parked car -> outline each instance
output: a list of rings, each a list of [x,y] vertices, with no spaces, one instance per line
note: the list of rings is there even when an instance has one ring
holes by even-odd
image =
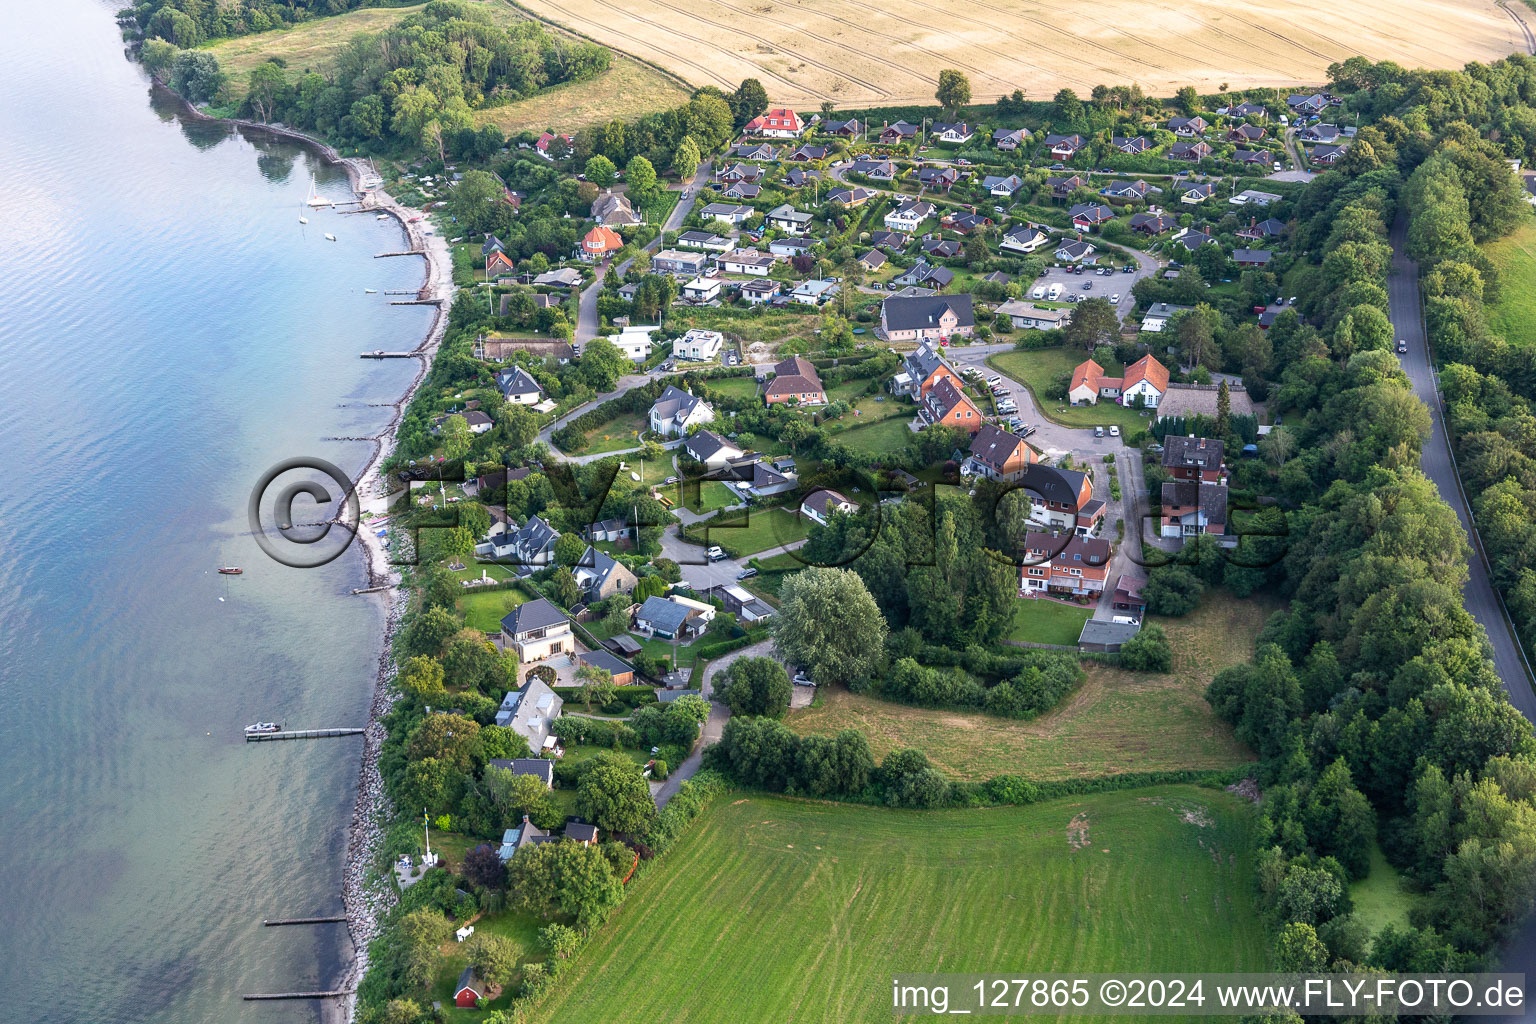
[[[1113,437],[1120,437],[1120,428],[1116,425],[1111,425],[1109,428],[1109,434]]]
[[[1408,350],[1406,339],[1398,339],[1397,344],[1397,352],[1400,354],[1406,354]]]
[[[792,681],[795,685],[812,686],[816,685],[805,669],[797,669],[792,677]]]
[[[737,574],[737,579],[741,580],[749,579],[758,575],[758,569],[751,567],[747,567]]]
[[[1085,290],[1091,290],[1093,286],[1093,281],[1084,281],[1081,287]]]
[[[1121,297],[1120,293],[1115,293],[1111,295],[1110,300],[1112,304],[1116,304],[1120,301]]]
[[[1131,274],[1135,272],[1135,267],[1132,265],[1127,265],[1122,268],[1122,272],[1126,274]]]
[[[722,560],[726,558],[726,554],[722,548],[718,546],[710,546],[707,551],[707,559],[711,562]]]
[[[1007,213],[1004,207],[1000,205],[994,205],[993,209],[995,213],[1001,215]]]
[[[1105,436],[1105,428],[1102,426],[1095,426],[1095,438],[1101,438]]]

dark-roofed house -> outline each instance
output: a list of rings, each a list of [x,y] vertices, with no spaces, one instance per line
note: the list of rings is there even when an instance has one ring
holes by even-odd
[[[903,121],[900,121],[883,126],[879,136],[880,143],[884,145],[896,145],[917,138],[921,133],[921,126]]]
[[[1104,197],[1130,202],[1146,200],[1152,188],[1145,180],[1136,180],[1131,182],[1119,181],[1111,183],[1099,191]]]
[[[773,366],[774,377],[765,388],[765,404],[771,405],[794,400],[803,405],[826,405],[825,389],[813,365],[802,356],[796,355]]]
[[[487,761],[487,768],[509,771],[514,775],[526,775],[539,778],[548,788],[552,787],[553,777],[554,761],[546,758],[515,758],[513,759],[491,759]]]
[[[1085,621],[1077,644],[1081,650],[1097,652],[1112,652],[1119,651],[1125,642],[1137,635],[1140,629],[1140,623],[1121,623],[1108,619],[1091,618]]]
[[[847,168],[848,173],[860,174],[875,180],[889,181],[895,177],[895,165],[891,160],[880,158],[861,158],[853,161]]]
[[[1172,229],[1178,226],[1178,220],[1164,213],[1145,212],[1132,215],[1130,222],[1130,229],[1149,235],[1155,235]]]
[[[779,460],[772,464],[760,459],[750,464],[751,476],[750,492],[757,497],[766,497],[788,492],[796,487],[798,478],[791,460]]]
[[[829,152],[829,147],[823,145],[803,144],[788,156],[787,160],[795,162],[811,162],[825,159]]]
[[[1208,182],[1190,184],[1180,192],[1180,203],[1192,205],[1204,202],[1213,196],[1215,186]]]
[[[1112,597],[1112,610],[1139,618],[1146,612],[1146,602],[1141,592],[1147,581],[1144,577],[1123,572],[1118,579]]]
[[[512,530],[509,524],[507,532],[492,538],[493,550],[486,552],[477,547],[477,554],[487,554],[498,560],[503,560],[526,566],[546,566],[553,560],[553,544],[560,534],[539,516],[533,516],[520,528]]]
[[[1219,439],[1178,435],[1171,435],[1164,438],[1164,449],[1161,460],[1162,467],[1175,479],[1194,480],[1216,483],[1221,481],[1224,458],[1224,442]]]
[[[1077,174],[1066,177],[1050,177],[1046,178],[1046,184],[1051,190],[1052,198],[1063,199],[1068,197],[1078,189],[1087,187],[1087,182]]]
[[[1051,156],[1057,160],[1070,160],[1084,145],[1082,137],[1076,134],[1063,135],[1059,134],[1049,134],[1045,140],[1045,144],[1049,150]]]
[[[1004,151],[1014,151],[1028,139],[1031,133],[1026,129],[1007,129],[999,128],[994,130],[992,138],[997,148]]]
[[[941,226],[964,235],[989,226],[993,223],[990,218],[974,212],[951,210],[941,218]]]
[[[504,863],[511,860],[516,854],[529,847],[555,841],[556,837],[532,824],[527,815],[524,815],[521,824],[505,830],[498,853]]]
[[[506,694],[495,716],[495,723],[520,735],[534,752],[553,750],[557,743],[551,727],[560,716],[564,701],[546,684],[538,678],[530,678],[522,687]],[[567,621],[564,635],[569,640],[569,625]]]
[[[649,409],[650,430],[663,436],[683,437],[691,428],[714,419],[714,411],[704,399],[669,384]]]
[[[586,822],[575,820],[568,820],[564,828],[564,838],[581,844],[585,846],[589,846],[596,842],[598,837],[598,830],[596,826]]]
[[[1216,239],[1211,235],[1192,227],[1182,229],[1173,236],[1171,241],[1181,244],[1192,252],[1205,245],[1215,243]]]
[[[894,394],[911,396],[920,400],[939,380],[948,379],[958,386],[964,386],[957,371],[931,343],[925,342],[912,352],[906,355],[900,369],[893,378],[891,389]]]
[[[922,239],[921,249],[924,254],[938,259],[953,258],[959,256],[962,251],[962,245],[956,240],[934,236]]]
[[[605,553],[589,545],[579,561],[571,570],[585,603],[590,604],[618,593],[627,593],[633,590],[638,581],[632,572]]]
[[[878,336],[885,341],[917,341],[946,339],[952,336],[971,336],[975,325],[972,297],[968,293],[953,296],[889,297],[881,303],[881,318]]]
[[[756,183],[744,182],[737,182],[726,187],[721,195],[726,198],[752,200],[762,193],[762,186]]]
[[[859,258],[859,263],[868,271],[874,272],[884,266],[888,259],[880,249],[872,249]]]
[[[473,966],[466,966],[461,973],[455,989],[454,1000],[456,1006],[462,1008],[473,1008],[477,1006],[478,1000],[484,997],[489,989],[479,977]]]
[[[574,646],[569,621],[563,612],[545,598],[537,598],[512,609],[500,622],[503,649],[513,649],[521,662],[528,663],[543,660],[551,655],[571,651]]]
[[[583,536],[591,542],[615,542],[627,538],[630,534],[630,526],[624,518],[611,518],[591,524],[583,530]]]
[[[991,424],[985,424],[972,441],[969,457],[962,468],[971,474],[999,481],[1012,481],[1018,479],[1034,460],[1034,452],[1022,438]]]
[[[1267,130],[1260,126],[1244,123],[1233,127],[1226,133],[1226,140],[1232,142],[1252,142],[1260,140],[1267,136]]]
[[[1168,159],[1195,162],[1211,156],[1212,152],[1210,145],[1202,140],[1190,142],[1177,142],[1169,150]]]
[[[972,128],[964,122],[956,123],[935,122],[930,125],[930,134],[936,137],[940,141],[952,144],[962,144],[970,140],[974,134]]]
[[[514,366],[497,374],[496,383],[508,404],[534,405],[541,401],[543,396],[542,388],[523,366]]]
[[[731,155],[744,160],[773,160],[778,152],[766,142],[760,142],[740,144],[732,148]]]
[[[609,227],[634,226],[641,223],[641,218],[634,210],[627,195],[618,193],[606,192],[598,197],[591,206],[591,218],[601,224]]]
[[[1084,231],[1092,231],[1104,224],[1114,219],[1114,212],[1110,207],[1100,204],[1078,204],[1068,211],[1074,227]]]
[[[1253,220],[1250,225],[1237,231],[1235,236],[1247,240],[1258,241],[1281,234],[1285,228],[1285,223],[1275,218],[1268,218],[1262,221]]]
[[[690,633],[699,631],[689,627],[691,609],[684,605],[652,594],[636,613],[635,628],[643,633],[669,640],[682,638]]]
[[[1236,149],[1232,158],[1236,163],[1255,165],[1263,165],[1271,161],[1272,157],[1267,151],[1257,150]]]
[[[919,184],[928,189],[941,189],[947,192],[960,180],[960,172],[953,167],[924,167],[920,168],[917,175]]]
[[[1140,155],[1151,148],[1149,141],[1143,136],[1128,137],[1116,136],[1111,139],[1111,145],[1120,152],[1129,155]]]
[[[1312,163],[1327,166],[1332,166],[1347,149],[1347,145],[1318,145],[1311,148],[1308,155]]]
[[[578,664],[608,671],[616,685],[625,686],[634,683],[634,672],[633,668],[609,652],[598,650],[581,653],[578,657]]]
[[[789,170],[785,177],[785,181],[790,187],[801,188],[823,180],[824,176],[820,170],[797,167]]]
[[[1238,266],[1259,267],[1268,265],[1272,257],[1271,250],[1241,248],[1233,251],[1232,258]]]
[[[1193,117],[1175,117],[1170,119],[1168,123],[1168,129],[1177,135],[1184,137],[1192,137],[1197,136],[1209,126],[1202,117],[1195,116]]]
[[[843,138],[850,138],[862,134],[864,130],[864,125],[856,119],[851,119],[846,121],[831,121],[823,125],[821,129],[824,133]]]
[[[1096,252],[1096,248],[1092,243],[1082,240],[1064,241],[1055,251],[1055,257],[1059,262],[1072,263],[1088,260]]]
[[[815,522],[825,526],[834,513],[852,513],[858,510],[857,504],[836,491],[824,487],[814,491],[803,500],[800,507],[801,514]]]
[[[852,186],[832,189],[827,194],[827,202],[838,202],[845,207],[852,209],[862,205],[878,194],[862,186]]]
[[[798,210],[786,202],[769,211],[766,217],[766,222],[769,227],[794,235],[804,234],[808,229],[813,219],[812,214]]]
[[[1029,465],[1016,481],[1020,487],[1028,491],[1031,499],[1030,520],[1046,527],[1064,531],[1077,529],[1078,511],[1092,499],[1091,479],[1081,472],[1056,468],[1043,463],[1035,462]]]
[[[944,378],[936,384],[919,404],[919,414],[924,423],[931,425],[942,425],[956,427],[974,435],[984,426],[984,418],[977,408],[950,379]]]
[[[989,175],[984,177],[982,184],[992,196],[1005,198],[1012,197],[1023,185],[1023,181],[1016,173],[1005,176]]]
[[[1192,480],[1171,480],[1163,483],[1161,491],[1162,508],[1161,519],[1161,535],[1165,537],[1188,537],[1206,533],[1221,535],[1225,533],[1227,516],[1228,488],[1224,485]]]
[[[743,450],[712,431],[702,429],[684,441],[683,450],[687,457],[711,469],[723,468],[729,460],[741,457],[744,453]]]

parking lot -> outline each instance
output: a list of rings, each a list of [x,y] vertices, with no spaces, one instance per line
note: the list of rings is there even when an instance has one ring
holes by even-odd
[[[1133,273],[1128,274],[1118,270],[1103,276],[1097,275],[1092,267],[1085,267],[1081,274],[1073,274],[1065,267],[1049,267],[1041,277],[1029,284],[1025,294],[1032,299],[1036,288],[1045,288],[1047,293],[1053,284],[1061,283],[1062,293],[1058,301],[1067,302],[1072,294],[1077,294],[1086,298],[1097,297],[1112,299],[1116,294],[1120,300],[1115,303],[1117,314],[1123,319],[1134,309],[1134,299],[1131,294],[1131,288],[1140,275]]]

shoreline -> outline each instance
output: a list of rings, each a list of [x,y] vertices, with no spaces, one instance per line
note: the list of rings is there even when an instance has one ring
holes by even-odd
[[[368,587],[389,586],[379,594],[385,601],[384,644],[377,663],[342,873],[342,898],[353,954],[334,987],[350,993],[334,1004],[324,1004],[322,1020],[350,1023],[355,1013],[357,987],[368,967],[367,947],[379,932],[379,918],[398,898],[385,877],[368,878],[383,834],[383,822],[389,809],[377,765],[385,733],[381,722],[399,696],[393,685],[392,643],[404,609],[397,588],[402,578],[389,561],[387,551],[370,530],[357,529]],[[317,154],[325,163],[343,168],[351,191],[361,199],[355,213],[388,213],[402,230],[411,251],[422,254],[426,268],[417,300],[436,300],[436,313],[422,342],[410,352],[417,361],[416,373],[399,398],[389,404],[393,411],[386,425],[367,439],[375,449],[356,479],[360,513],[388,511],[389,488],[377,472],[394,449],[396,432],[404,412],[424,380],[447,330],[449,307],[456,290],[452,280],[452,258],[446,238],[426,231],[426,212],[403,206],[380,187],[366,192],[359,189],[365,174],[373,171],[359,158],[345,157],[327,143],[290,128],[208,115],[156,80],[156,85],[179,101],[184,111],[197,120],[227,124],[236,130],[263,133],[300,144]]]

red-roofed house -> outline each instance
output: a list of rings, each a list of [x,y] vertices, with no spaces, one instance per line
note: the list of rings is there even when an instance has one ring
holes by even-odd
[[[770,110],[748,122],[744,129],[746,133],[765,137],[780,138],[789,138],[798,137],[805,129],[805,125],[793,110],[780,108]]]
[[[921,417],[927,424],[940,424],[959,428],[974,436],[980,431],[984,424],[983,416],[973,403],[948,378],[944,378],[932,387],[920,404]]]
[[[551,143],[557,138],[563,140],[568,151],[574,142],[573,136],[562,134],[558,135],[544,131],[533,146],[540,156],[548,160],[555,159],[549,150]]]
[[[1150,355],[1146,355],[1126,369],[1122,377],[1106,376],[1101,365],[1091,358],[1074,368],[1069,389],[1069,399],[1072,404],[1095,404],[1102,398],[1112,399],[1126,405],[1133,404],[1135,397],[1140,395],[1146,408],[1155,408],[1168,387],[1169,373],[1163,365]]]
[[[1036,594],[1052,591],[1081,597],[1099,593],[1105,589],[1112,550],[1111,544],[1105,539],[1034,532],[1026,533],[1024,563],[1021,567],[1020,594]]]
[[[1121,404],[1132,405],[1139,394],[1146,408],[1155,408],[1168,388],[1170,376],[1167,368],[1149,354],[1144,356],[1126,369],[1121,386]]]
[[[823,385],[813,365],[801,356],[796,355],[777,364],[773,368],[775,376],[768,384],[765,390],[765,404],[770,405],[796,400],[801,405],[826,405],[826,397]]]
[[[623,247],[622,238],[612,229],[598,224],[584,236],[581,246],[581,256],[584,260],[593,261],[599,260]]]
[[[513,260],[502,251],[498,249],[492,251],[486,260],[486,280],[492,280],[504,274],[509,275],[516,273]]]

